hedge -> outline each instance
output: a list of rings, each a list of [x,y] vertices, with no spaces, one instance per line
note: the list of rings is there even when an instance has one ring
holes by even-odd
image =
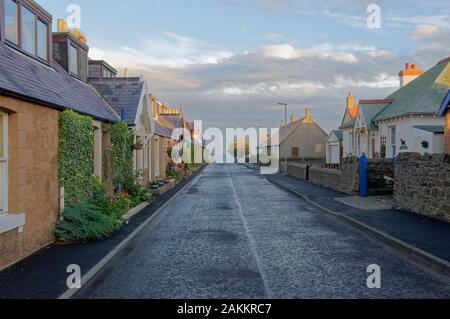
[[[59,186],[65,188],[65,205],[68,207],[75,205],[88,203],[92,196],[92,181],[94,140],[93,135],[93,121],[90,117],[81,115],[70,110],[66,110],[60,114],[59,121],[59,151],[58,155],[59,171]]]
[[[134,140],[134,135],[125,122],[112,124],[110,135],[111,133],[111,155],[112,161],[113,181],[115,186],[119,185],[123,188],[131,187],[134,183],[133,160],[133,151],[132,147]]]

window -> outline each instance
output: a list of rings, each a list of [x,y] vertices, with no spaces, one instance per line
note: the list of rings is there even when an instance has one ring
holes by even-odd
[[[15,0],[5,0],[5,37],[8,42],[20,47],[23,51],[46,61],[48,61],[48,51],[49,39],[48,37],[49,25],[44,18],[39,17],[29,9],[23,5],[19,5]]]
[[[106,78],[111,78],[112,76],[111,70],[110,72],[108,69],[103,68],[103,77]]]
[[[292,150],[292,157],[297,158],[299,157],[299,148],[297,147],[293,147]]]
[[[22,6],[21,29],[21,45],[22,49],[31,54],[35,55],[36,45],[36,17],[31,11],[26,8]]]
[[[69,57],[70,61],[69,66],[70,70],[70,74],[71,73],[77,76],[79,75],[79,71],[78,54],[78,49],[72,45],[70,47]]]
[[[6,40],[7,40],[17,45],[18,43],[18,6],[16,2],[12,0],[6,0],[5,3],[5,32]]]
[[[5,127],[4,120],[5,122],[5,115],[2,113],[0,113],[0,160],[1,160],[5,157],[6,153],[5,146],[6,145],[5,140],[6,136]]]
[[[48,45],[48,28],[47,24],[38,19],[37,22],[37,55],[44,60],[48,60],[48,49],[47,51]]]
[[[396,128],[394,125],[393,127],[389,127],[390,139],[392,155],[392,157],[395,157],[397,155],[396,140]]]
[[[8,158],[7,149],[7,114],[0,111],[0,213],[7,211],[8,186],[7,163]]]

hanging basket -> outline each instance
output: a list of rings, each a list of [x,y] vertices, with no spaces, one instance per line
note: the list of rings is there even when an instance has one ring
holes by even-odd
[[[136,150],[142,150],[144,146],[144,144],[140,141],[139,141],[134,144],[133,145],[133,149]]]

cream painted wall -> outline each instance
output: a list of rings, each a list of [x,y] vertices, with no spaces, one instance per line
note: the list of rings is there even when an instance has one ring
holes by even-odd
[[[441,150],[444,147],[439,145],[439,138],[431,149],[432,140],[430,140],[430,147],[428,150],[417,146],[418,140],[422,137],[414,130],[414,126],[423,125],[444,125],[444,119],[442,118],[430,116],[415,116],[400,120],[395,120],[385,123],[379,123],[380,136],[387,136],[387,152],[386,156],[389,158],[393,157],[390,141],[389,127],[394,126],[396,127],[396,138],[397,154],[401,152],[417,152],[423,154]],[[407,149],[400,150],[401,143],[401,139],[406,140]],[[427,134],[423,134],[424,139]],[[442,143],[443,145],[443,138]]]

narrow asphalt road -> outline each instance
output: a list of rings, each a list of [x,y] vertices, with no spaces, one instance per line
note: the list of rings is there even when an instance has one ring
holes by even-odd
[[[254,171],[240,165],[209,165],[199,179],[187,189],[152,222],[138,236],[101,274],[80,291],[77,298],[178,298],[183,299],[200,298],[450,298],[450,279],[409,260],[404,256],[382,243],[328,215],[298,198],[276,187]],[[381,266],[381,289],[367,289],[367,267],[372,264]]]

